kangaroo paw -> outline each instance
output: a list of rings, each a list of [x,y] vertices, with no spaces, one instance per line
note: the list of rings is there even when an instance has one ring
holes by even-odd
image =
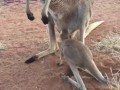
[[[43,15],[41,19],[44,24],[48,24],[49,20],[48,17],[44,16]]]
[[[37,56],[33,56],[24,62],[27,64],[29,64],[37,60],[39,58]]]
[[[33,21],[35,19],[33,15],[33,13],[27,13],[27,16],[29,20]]]

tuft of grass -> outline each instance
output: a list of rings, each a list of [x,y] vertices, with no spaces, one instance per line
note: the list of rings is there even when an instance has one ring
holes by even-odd
[[[0,51],[5,50],[6,47],[5,44],[4,45],[1,41],[0,44]]]
[[[117,72],[113,74],[113,72],[111,68],[110,69],[112,77],[110,80],[111,82],[112,80],[112,84],[113,83],[118,87],[114,87],[111,85],[109,85],[109,90],[120,90],[120,70]]]
[[[112,34],[108,35],[100,41],[98,42],[93,42],[92,48],[93,46],[94,50],[96,50],[101,53],[108,54],[110,55],[117,60],[118,60],[119,63],[120,61],[120,33],[110,33]]]

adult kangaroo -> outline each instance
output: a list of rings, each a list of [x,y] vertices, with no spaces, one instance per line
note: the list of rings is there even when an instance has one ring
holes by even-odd
[[[79,36],[82,43],[85,43],[85,37],[95,28],[103,22],[98,22],[98,24],[97,25],[93,25],[94,28],[90,29],[86,29],[90,27],[88,27],[91,16],[91,10],[93,2],[93,0],[40,0],[43,5],[42,14],[41,12],[42,18],[42,20],[44,24],[46,24],[48,23],[49,44],[49,48],[48,49],[37,54],[36,54],[24,62],[29,63],[30,63],[38,59],[50,54],[54,53],[58,50],[59,50],[56,40],[55,29],[55,25],[56,27],[58,32],[68,31],[71,35],[76,31],[78,30],[80,34]],[[33,14],[30,10],[29,5],[29,0],[26,0],[26,13],[28,17],[29,18],[27,19],[34,20],[34,18]]]

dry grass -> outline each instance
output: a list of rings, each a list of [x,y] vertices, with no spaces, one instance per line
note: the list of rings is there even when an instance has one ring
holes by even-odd
[[[109,80],[113,82],[111,83],[114,83],[117,87],[116,88],[110,85],[109,86],[109,90],[120,90],[120,71],[118,71],[118,72],[113,74],[112,69],[110,69],[111,71],[112,78]]]
[[[110,55],[113,59],[114,57],[120,64],[120,31],[119,33],[115,33],[111,32],[111,33],[101,40],[102,41],[97,42],[93,42],[93,43],[92,47],[95,48],[93,49],[101,53]],[[110,69],[111,71],[112,78],[108,80],[112,81],[112,83],[113,83],[118,87],[116,88],[112,87],[114,86],[109,85],[109,90],[120,90],[120,71],[119,71],[115,73],[112,72],[112,69]]]
[[[96,50],[101,53],[110,55],[117,60],[118,60],[119,64],[120,62],[120,33],[110,33],[110,34],[106,36],[107,37],[103,39],[99,42],[93,42],[93,46],[94,50]]]
[[[6,49],[6,45],[1,41],[0,42],[0,51],[5,50]]]

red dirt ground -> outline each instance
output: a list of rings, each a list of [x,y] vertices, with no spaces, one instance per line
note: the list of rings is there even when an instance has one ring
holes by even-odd
[[[10,5],[4,6],[0,8],[0,41],[1,41],[6,45],[6,49],[4,51],[0,51],[0,90],[72,90],[72,86],[61,79],[60,75],[66,71],[67,65],[65,64],[59,68],[56,64],[56,60],[59,60],[58,56],[48,56],[40,60],[28,65],[24,63],[24,61],[33,55],[41,51],[45,50],[48,46],[47,41],[48,43],[47,34],[47,29],[45,25],[43,25],[40,19],[40,10],[41,6],[40,5],[35,3],[31,4],[31,8],[35,15],[36,19],[32,22],[28,20],[25,14],[25,4],[21,3],[11,3]],[[95,61],[100,70],[104,75],[105,71],[110,76],[110,72],[109,68],[112,67],[115,73],[119,68],[120,70],[120,65],[112,58],[108,55],[106,55],[93,51],[92,46],[91,48],[92,42],[92,41],[96,41],[100,40],[106,36],[111,31],[116,32],[120,32],[120,1],[118,0],[95,0],[94,6],[93,9],[93,15],[92,22],[100,20],[104,20],[106,22],[100,26],[87,37],[86,42],[86,43],[90,48],[93,54],[94,58]],[[88,90],[109,90],[107,86],[101,84],[92,78],[91,76],[81,72],[83,77],[83,75],[84,75],[88,77],[83,79],[85,83]]]

